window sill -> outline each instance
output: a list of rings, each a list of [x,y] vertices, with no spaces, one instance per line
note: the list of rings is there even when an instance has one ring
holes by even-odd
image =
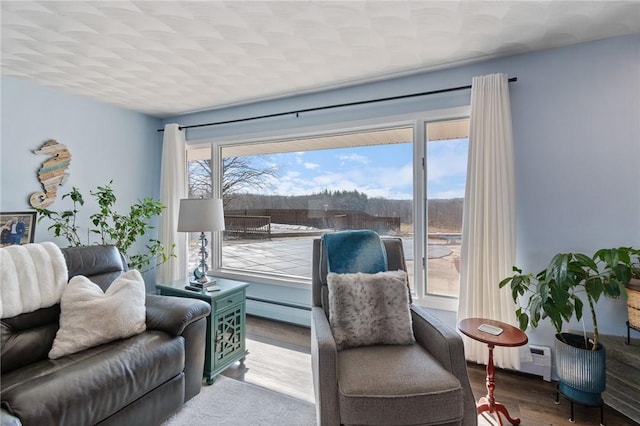
[[[458,312],[458,298],[447,297],[427,295],[419,299],[415,296],[414,297],[413,303],[418,306],[435,309],[454,312]]]
[[[243,271],[224,269],[213,271],[214,276],[248,282],[250,283],[274,285],[288,287],[303,289],[311,289],[311,280],[302,278],[275,276],[271,276],[264,274],[252,273],[248,271]]]

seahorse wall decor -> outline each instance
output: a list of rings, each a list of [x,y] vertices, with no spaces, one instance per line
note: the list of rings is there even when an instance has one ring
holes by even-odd
[[[58,141],[52,139],[46,141],[39,149],[32,151],[36,154],[44,154],[51,157],[44,161],[38,173],[39,180],[43,186],[45,192],[35,192],[30,195],[30,204],[35,208],[45,208],[54,202],[57,195],[57,191],[58,187],[64,185],[69,176],[68,170],[70,166],[71,159],[71,155],[66,146],[57,142]]]

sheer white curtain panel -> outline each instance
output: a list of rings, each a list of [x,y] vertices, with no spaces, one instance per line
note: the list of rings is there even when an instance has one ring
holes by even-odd
[[[179,200],[186,197],[186,145],[184,131],[180,129],[178,124],[166,124],[164,130],[161,173],[161,189],[160,200],[167,208],[162,216],[159,231],[159,239],[167,249],[174,246],[174,252],[177,257],[171,258],[159,267],[157,282],[168,282],[187,276],[187,268],[186,249],[187,233],[177,233]]]
[[[463,241],[461,249],[461,275],[458,320],[475,317],[494,319],[516,326],[515,305],[511,297],[509,288],[500,289],[498,283],[511,273],[515,258],[516,239],[515,230],[515,196],[513,140],[508,78],[506,74],[495,74],[472,78],[468,167],[463,220]],[[494,351],[494,362],[498,367],[520,369],[520,349],[496,347]],[[488,360],[488,346],[464,336],[465,353],[468,360],[486,364]]]

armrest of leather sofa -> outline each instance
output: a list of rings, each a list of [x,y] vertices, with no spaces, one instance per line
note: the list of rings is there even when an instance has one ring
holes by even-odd
[[[440,364],[457,378],[464,390],[465,406],[465,412],[463,424],[475,424],[476,418],[476,407],[467,372],[463,341],[459,334],[453,329],[442,322],[434,315],[419,307],[411,304],[411,311],[415,340],[433,355]]]
[[[205,318],[209,314],[211,309],[210,305],[203,301],[196,299],[146,294],[146,321],[147,329],[156,329],[164,331],[175,336],[181,335],[187,326],[201,318]]]
[[[201,391],[205,357],[205,349],[207,322],[206,318],[210,314],[211,306],[204,301],[196,299],[146,294],[146,321],[147,329],[161,330],[175,336],[183,336],[185,343],[185,402],[197,395]]]
[[[337,349],[335,341],[331,331],[329,322],[325,313],[322,307],[313,306],[312,311],[311,336],[311,348],[312,368],[315,398],[316,400],[316,413],[319,423],[323,425],[340,425],[337,376]]]

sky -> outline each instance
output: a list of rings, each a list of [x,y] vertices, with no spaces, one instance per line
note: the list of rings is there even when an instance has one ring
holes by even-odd
[[[370,198],[379,197],[390,199],[413,199],[412,143],[395,144],[261,155],[253,157],[253,163],[256,167],[265,166],[278,166],[279,176],[273,180],[273,194],[284,195],[302,195],[316,193],[326,190],[356,190],[367,194]],[[467,138],[458,140],[432,141],[427,144],[428,199],[464,197],[464,189],[466,172]]]

